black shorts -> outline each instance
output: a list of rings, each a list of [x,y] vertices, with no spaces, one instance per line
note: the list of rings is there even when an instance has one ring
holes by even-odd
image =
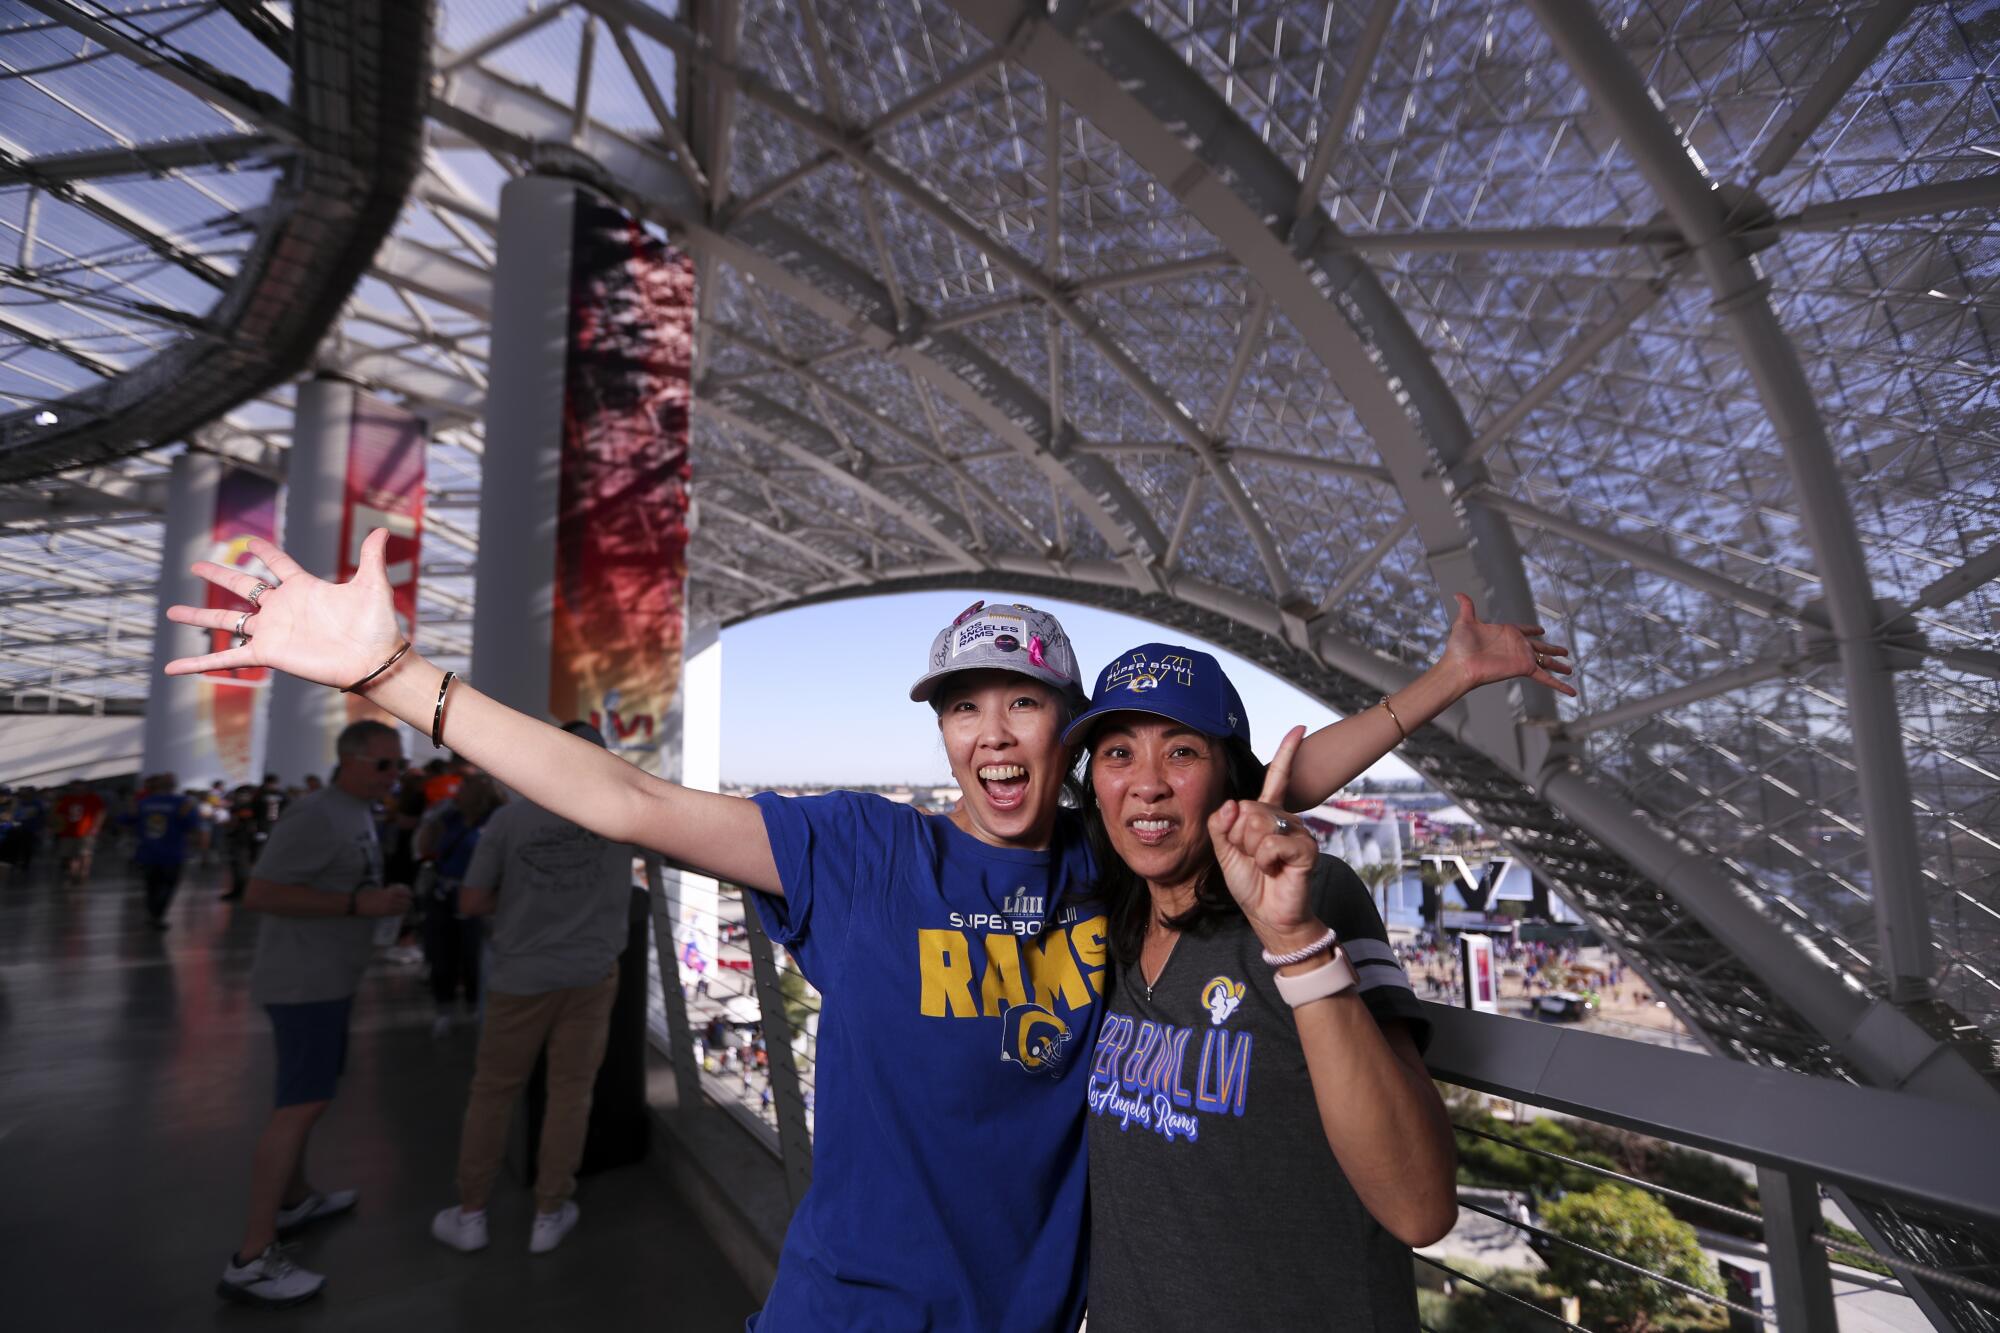
[[[335,1000],[265,1005],[273,1026],[276,1054],[275,1104],[277,1108],[331,1100],[345,1063],[352,996]]]

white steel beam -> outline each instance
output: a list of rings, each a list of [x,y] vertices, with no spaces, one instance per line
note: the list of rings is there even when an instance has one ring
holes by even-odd
[[[1743,237],[1731,233],[1729,208],[1589,0],[1527,0],[1531,11],[1685,236],[1715,296],[1714,309],[1750,370],[1793,479],[1806,536],[1815,553],[1833,631],[1840,649],[1861,799],[1881,970],[1896,1001],[1916,1001],[1930,995],[1933,969],[1930,916],[1898,708],[1884,644],[1878,639],[1873,586],[1834,453],[1794,346],[1769,303],[1769,286]]]
[[[1670,579],[1734,605],[1765,619],[1798,620],[1798,610],[1783,598],[1745,585],[1637,540],[1547,511],[1501,492],[1489,485],[1482,485],[1472,496],[1478,503],[1503,514],[1518,523],[1550,533]]]
[[[697,413],[713,416],[831,479],[922,537],[939,553],[969,569],[978,569],[981,563],[969,550],[970,534],[955,516],[945,513],[931,518],[920,512],[910,497],[894,494],[828,455],[839,447],[823,428],[780,404],[738,388],[726,402],[700,398],[695,405]],[[810,447],[802,441],[818,438],[824,445],[824,451]]]
[[[50,185],[121,176],[152,176],[206,166],[222,167],[288,150],[270,135],[259,133],[230,133],[157,142],[89,149],[0,162],[0,186],[28,182]]]
[[[1354,258],[1300,257],[1290,245],[1295,222],[1275,228],[1272,219],[1290,219],[1301,198],[1302,183],[1290,168],[1168,44],[1130,14],[1093,15],[1075,36],[1043,17],[1040,5],[950,0],[956,14],[994,41],[1006,36],[1015,22],[1032,25],[1017,62],[1062,89],[1067,101],[1174,195],[1270,297],[1337,386],[1378,448],[1422,540],[1445,605],[1453,592],[1468,592],[1490,618],[1526,623],[1535,612],[1512,529],[1498,516],[1465,505],[1443,477],[1472,442],[1462,411],[1402,312],[1372,272]],[[1546,731],[1527,726],[1502,691],[1474,702],[1488,753],[1511,753],[1517,766],[1528,749],[1546,749]],[[1528,684],[1517,692],[1526,719],[1553,717],[1553,699],[1547,688]],[[1309,642],[1315,627],[1298,618],[1287,641]],[[1314,224],[1322,237],[1334,229],[1323,219]]]
[[[596,11],[629,23],[685,58],[701,61],[710,82],[728,86],[844,158],[855,170],[883,185],[927,218],[975,249],[1059,314],[1178,435],[1214,476],[1219,490],[1242,522],[1274,588],[1288,596],[1290,584],[1277,543],[1266,520],[1227,465],[1217,447],[1179,401],[1155,383],[1145,370],[1039,267],[991,235],[904,170],[853,137],[843,127],[733,63],[676,20],[629,0],[588,0]],[[995,45],[1006,45],[1013,35],[1004,31],[994,36]]]
[[[1798,673],[1809,660],[1795,655],[1760,660],[1738,668],[1712,673],[1695,682],[1616,705],[1598,712],[1568,719],[1561,725],[1565,734],[1574,737],[1644,719],[1714,697]]]
[[[1751,183],[1777,174],[1792,160],[1858,79],[1868,69],[1915,9],[1917,0],[1876,0],[1858,25],[1854,35],[1798,99],[1784,122],[1772,133],[1754,159],[1750,174]]]
[[[707,225],[707,205],[671,157],[595,124],[585,131],[583,149],[619,183],[628,200],[671,228],[682,246],[748,274],[830,323],[857,336],[857,346],[874,351],[943,395],[1058,486],[1131,572],[1135,587],[1156,587],[1154,565],[1167,542],[1148,512],[1114,468],[1047,439],[1047,405],[990,355],[958,334],[927,332],[928,312],[911,306],[912,334],[897,328],[890,299],[879,280],[810,236],[766,213],[742,221],[726,236]],[[443,82],[434,95],[433,114],[496,153],[525,158],[537,143],[567,135],[566,110],[546,97],[471,66]]]

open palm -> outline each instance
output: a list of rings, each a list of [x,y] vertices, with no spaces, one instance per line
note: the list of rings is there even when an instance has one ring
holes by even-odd
[[[1458,616],[1451,627],[1444,656],[1447,661],[1455,663],[1469,687],[1524,677],[1573,697],[1577,691],[1557,676],[1572,674],[1568,648],[1547,641],[1542,626],[1481,621],[1469,596],[1458,593]]]
[[[251,537],[247,547],[271,573],[271,581],[203,560],[192,567],[197,575],[247,600],[260,583],[267,585],[243,629],[249,641],[221,652],[172,660],[164,668],[170,676],[254,666],[273,668],[321,684],[343,687],[363,678],[396,652],[403,640],[396,623],[384,559],[387,532],[377,528],[363,543],[356,577],[343,584],[318,579],[272,543]],[[170,621],[210,629],[235,630],[242,612],[177,605],[165,612]]]

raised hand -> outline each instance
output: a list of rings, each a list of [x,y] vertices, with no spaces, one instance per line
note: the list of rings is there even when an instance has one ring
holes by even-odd
[[[1522,676],[1573,697],[1578,691],[1557,677],[1573,673],[1568,648],[1546,641],[1542,626],[1484,622],[1479,618],[1469,595],[1458,593],[1458,615],[1449,632],[1444,660],[1456,667],[1467,689]]]
[[[1282,953],[1318,939],[1325,929],[1316,917],[1310,899],[1309,877],[1319,851],[1315,840],[1298,818],[1287,814],[1280,806],[1305,729],[1301,725],[1287,733],[1269,766],[1258,801],[1227,800],[1207,819],[1210,838],[1228,887],[1266,949]]]
[[[202,561],[192,567],[195,574],[248,600],[261,582],[265,587],[243,629],[249,641],[221,652],[175,659],[164,668],[169,676],[246,667],[268,667],[325,685],[344,687],[363,678],[395,653],[403,641],[397,626],[384,558],[387,531],[377,528],[362,544],[357,574],[340,585],[316,578],[272,543],[251,537],[247,547],[273,576],[264,581],[244,571]],[[211,629],[235,630],[242,612],[177,605],[165,612],[173,622]]]

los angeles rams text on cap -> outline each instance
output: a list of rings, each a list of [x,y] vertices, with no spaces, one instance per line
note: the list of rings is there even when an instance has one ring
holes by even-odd
[[[1018,640],[1026,638],[1025,620],[1019,616],[987,613],[975,620],[959,626],[953,632],[951,654],[954,658],[1000,635],[1012,635]]]

